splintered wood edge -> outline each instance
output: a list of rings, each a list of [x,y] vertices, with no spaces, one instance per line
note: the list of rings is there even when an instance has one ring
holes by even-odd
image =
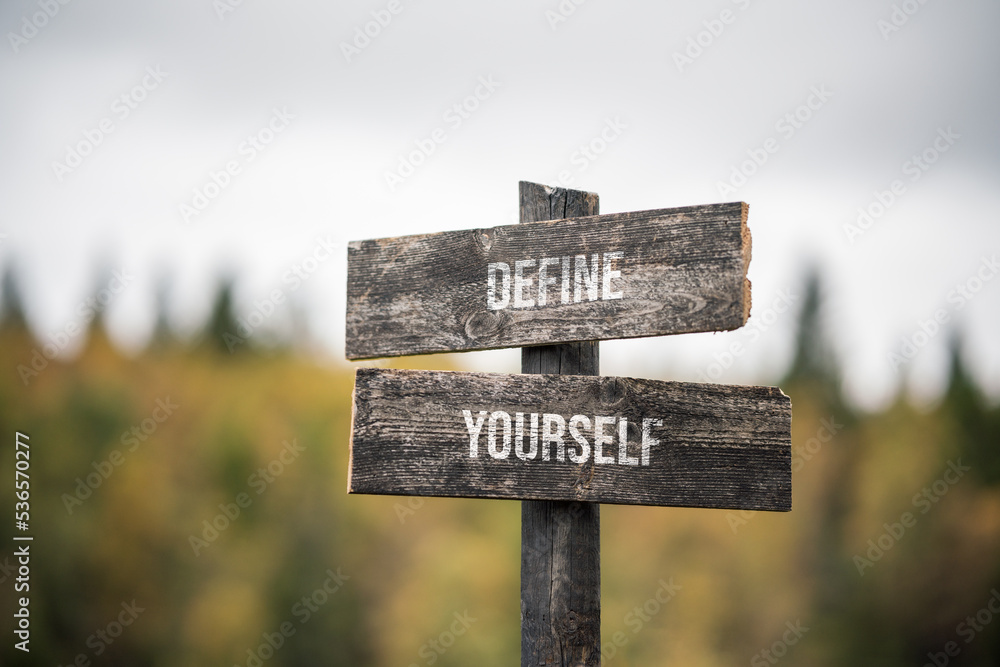
[[[767,403],[763,407],[772,427],[780,426],[781,430],[776,436],[772,435],[773,445],[786,453],[783,466],[778,460],[751,466],[759,472],[767,472],[772,482],[787,473],[787,486],[780,484],[775,496],[751,504],[712,500],[715,496],[700,497],[697,502],[682,504],[660,500],[654,502],[629,500],[604,494],[583,501],[622,505],[701,507],[719,509],[750,509],[785,512],[792,511],[790,459],[792,400],[778,386],[749,386],[650,380],[639,378],[616,378],[644,383],[651,392],[684,393],[701,390],[714,398],[705,402],[716,414],[725,415],[728,396],[755,395]],[[360,393],[384,405],[362,415],[369,426],[373,415],[379,421],[379,410],[399,402],[401,391],[404,401],[411,381],[429,382],[428,386],[444,392],[454,388],[450,383],[460,380],[495,381],[512,380],[514,393],[525,389],[529,395],[533,378],[558,378],[579,385],[600,385],[603,381],[616,379],[602,376],[582,376],[574,378],[556,374],[523,374],[364,368],[357,371],[355,381],[366,380],[364,391],[355,391],[353,398],[358,399]],[[493,494],[471,483],[469,488],[456,490],[453,486],[417,490],[400,487],[374,489],[370,484],[374,467],[364,463],[361,473],[365,490],[348,490],[353,494],[521,500],[574,500],[562,495],[556,497],[544,490],[513,495]],[[366,431],[359,453],[359,465],[362,460],[370,462],[372,452],[395,447],[382,437],[370,438],[372,434]],[[389,378],[391,392],[376,391],[372,395],[370,382],[380,376]],[[441,463],[427,458],[406,473],[433,471]],[[397,474],[380,465],[376,476],[394,478]],[[419,437],[430,443],[435,440],[435,435],[425,433]],[[406,410],[420,421],[422,411]],[[418,408],[423,404],[418,400],[409,408]],[[458,391],[471,391],[468,385]],[[435,420],[425,420],[429,423],[439,424]]]
[[[524,186],[533,187],[538,187],[542,188],[547,196],[550,196],[557,191],[561,189],[568,193],[570,189],[553,186],[527,181],[519,181],[519,194]],[[593,192],[581,190],[571,190],[574,192],[581,194],[585,198],[598,198],[598,194]],[[570,216],[574,218],[579,216]]]
[[[790,512],[793,508],[792,481],[791,472],[792,444],[792,422],[794,414],[791,397],[784,392],[779,385],[772,388],[782,398],[787,401],[788,419],[788,437],[789,459],[789,477],[787,501],[787,506],[777,511],[785,511]]]
[[[347,482],[347,494],[353,494],[353,464],[354,436],[356,419],[357,405],[357,368],[355,371],[355,379],[351,397],[351,414],[349,440],[349,456]]]
[[[746,277],[752,257],[752,236],[747,223],[749,206],[746,202],[740,202],[741,210],[741,250],[743,262],[743,272]],[[751,283],[749,279],[745,277],[743,289],[743,324],[746,324],[750,316],[752,302],[751,287]]]
[[[741,296],[742,304],[741,321],[737,325],[716,329],[716,331],[731,331],[744,327],[750,318],[752,305],[751,281],[746,277],[752,254],[752,237],[747,223],[749,206],[746,202],[732,202],[723,204],[705,204],[674,208],[681,209],[691,209],[710,206],[740,206],[740,254],[742,262],[742,272],[744,276]],[[436,350],[396,352],[389,354],[376,352],[372,354],[360,353],[350,350],[349,322],[345,321],[345,331],[347,335],[345,346],[345,357],[352,362],[401,356],[416,356],[434,354],[445,352],[463,352],[490,349],[508,349],[521,347],[513,344],[508,348],[484,347],[463,348],[452,350]],[[662,209],[650,209],[646,211],[640,211],[621,214],[599,214],[533,221],[520,224],[541,225],[563,223],[568,220],[581,221],[611,215],[624,215],[646,213]],[[367,240],[381,243],[397,243],[404,238],[411,241],[426,239],[447,232],[434,232],[430,233]],[[519,181],[519,188],[541,188],[548,196],[561,188],[525,181]],[[348,243],[348,254],[359,251],[366,241],[362,240],[355,240]],[[652,333],[613,338],[625,340],[636,338],[656,337],[673,334]],[[597,198],[598,194],[578,190],[587,197]],[[581,341],[559,341],[559,344],[578,342],[589,339],[581,339]],[[350,261],[348,261],[348,274],[350,275]],[[497,226],[487,229],[495,230]],[[487,231],[486,227],[479,231]]]

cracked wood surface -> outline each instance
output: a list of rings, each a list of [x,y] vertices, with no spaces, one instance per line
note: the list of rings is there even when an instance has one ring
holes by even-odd
[[[791,402],[778,388],[669,382],[630,378],[396,370],[367,368],[356,371],[349,489],[350,493],[576,501],[621,504],[789,511],[791,500],[790,440]],[[643,418],[662,420],[650,433],[659,442],[649,450],[649,465],[619,464],[618,422],[606,432],[615,439],[603,452],[616,458],[614,463],[596,464],[592,429],[580,430],[591,443],[591,455],[582,463],[571,462],[569,452],[583,453],[566,431],[566,460],[557,461],[553,444],[550,461],[541,460],[541,444],[534,460],[516,458],[513,439],[507,458],[493,458],[487,450],[487,425],[482,424],[477,458],[470,457],[470,432],[462,411],[504,412],[513,420],[517,412],[561,415],[567,423],[575,415],[627,418],[628,456],[638,457]],[[524,441],[530,440],[525,417]]]
[[[750,307],[750,288],[746,276],[750,255],[750,235],[746,224],[747,204],[731,203],[549,220],[529,217],[527,224],[350,242],[348,249],[346,328],[346,357],[360,359],[451,351],[462,351],[736,329],[746,323]],[[621,298],[559,299],[561,284],[550,286],[552,296],[544,306],[490,308],[487,299],[488,266],[492,263],[505,263],[513,273],[517,261],[536,260],[551,258],[602,255],[617,252],[623,255],[612,262],[621,275],[614,279],[612,291],[621,291]],[[576,201],[558,198],[527,209],[530,217],[555,206],[557,215],[573,215],[591,194],[581,192]],[[538,276],[534,275],[525,296],[537,296]],[[562,271],[562,265],[552,265],[551,272]]]
[[[600,505],[596,503],[538,500],[526,500],[521,502],[521,667],[600,667],[601,637]],[[599,199],[597,194],[562,188],[554,188],[522,181],[519,185],[519,215],[522,223],[599,214]],[[522,348],[522,374],[599,375],[599,343],[594,340]]]

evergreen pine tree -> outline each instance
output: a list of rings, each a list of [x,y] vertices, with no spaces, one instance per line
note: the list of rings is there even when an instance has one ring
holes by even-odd
[[[827,329],[823,314],[823,303],[824,291],[819,272],[813,267],[808,272],[804,281],[804,297],[798,320],[794,355],[789,369],[780,385],[793,393],[801,389],[808,389],[813,395],[821,397],[826,408],[846,417],[849,411],[841,397],[841,379],[837,367],[837,362],[827,335]]]
[[[234,296],[234,281],[230,278],[223,278],[220,283],[206,329],[207,343],[217,351],[232,354],[245,352],[250,349],[249,341],[241,335],[235,313]]]
[[[972,467],[973,474],[984,483],[992,485],[1000,482],[1000,421],[998,417],[1000,409],[989,409],[984,395],[969,373],[964,360],[963,346],[957,337],[953,337],[949,346],[950,365],[949,382],[941,408],[955,422],[955,431],[958,435],[957,450],[965,459],[964,464]]]
[[[150,348],[161,350],[171,345],[175,340],[174,334],[170,325],[168,313],[169,289],[167,277],[161,275],[157,282],[155,294],[155,321],[150,340]]]
[[[27,331],[27,323],[19,283],[15,269],[9,261],[0,280],[0,330],[9,331],[15,330],[20,331]]]

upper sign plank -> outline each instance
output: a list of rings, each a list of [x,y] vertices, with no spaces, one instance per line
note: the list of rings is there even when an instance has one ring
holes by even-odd
[[[480,229],[351,242],[348,249],[346,355],[349,360],[451,351],[461,351],[736,329],[746,323],[750,308],[750,286],[746,277],[751,247],[745,202],[593,216]]]
[[[355,383],[349,480],[350,493],[576,501],[607,503],[770,510],[788,510],[791,506],[791,404],[777,388],[678,383],[628,378],[562,375],[516,375],[375,369],[358,369]]]

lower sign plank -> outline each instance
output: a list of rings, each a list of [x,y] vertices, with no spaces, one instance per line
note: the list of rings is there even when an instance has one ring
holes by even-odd
[[[682,383],[594,376],[519,375],[376,369],[358,369],[354,394],[349,493],[578,501],[603,503],[790,511],[791,507],[791,402],[778,388]]]

